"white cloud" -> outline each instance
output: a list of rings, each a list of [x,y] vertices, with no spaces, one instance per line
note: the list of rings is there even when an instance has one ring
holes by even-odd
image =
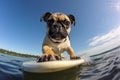
[[[91,39],[90,40],[89,46],[94,46],[92,48],[90,47],[89,49],[79,52],[79,54],[83,54],[84,56],[84,54],[91,55],[99,54],[112,49],[116,47],[120,46],[120,26],[118,26],[118,27],[113,29],[107,33],[103,35],[99,36],[99,35],[96,36]]]
[[[117,2],[112,2],[111,5],[112,8],[119,12],[120,12],[120,1],[115,1]]]
[[[87,50],[85,50],[79,53],[79,54],[83,54],[83,55],[87,54],[88,55],[92,55],[99,54],[112,49],[116,47],[120,46],[120,37],[118,38],[116,38],[109,41],[101,45],[91,48]]]
[[[116,27],[118,28],[113,29],[106,34],[100,36],[98,35],[94,37],[91,39],[90,40],[89,46],[96,46],[100,44],[102,44],[109,41],[116,39],[117,41],[117,39],[120,40],[120,26]]]
[[[116,6],[116,10],[119,11],[120,11],[120,3],[117,3]]]

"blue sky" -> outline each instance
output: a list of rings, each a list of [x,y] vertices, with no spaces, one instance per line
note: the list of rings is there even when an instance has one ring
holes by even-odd
[[[40,16],[41,16],[46,12],[62,12],[68,14],[73,14],[76,18],[76,25],[72,27],[72,30],[70,34],[71,44],[77,54],[80,51],[86,50],[97,46],[100,45],[117,38],[118,41],[120,38],[120,33],[119,35],[120,27],[120,0],[68,0],[19,0],[0,0],[0,48],[6,49],[18,52],[39,55],[41,52],[41,48],[42,44],[45,34],[45,28],[46,24],[44,22],[40,22]]]

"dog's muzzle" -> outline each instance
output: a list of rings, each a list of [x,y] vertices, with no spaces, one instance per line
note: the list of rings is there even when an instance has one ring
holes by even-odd
[[[56,24],[52,26],[51,26],[49,31],[49,35],[52,39],[59,40],[65,39],[68,35],[67,31],[66,31],[65,27],[60,24]]]

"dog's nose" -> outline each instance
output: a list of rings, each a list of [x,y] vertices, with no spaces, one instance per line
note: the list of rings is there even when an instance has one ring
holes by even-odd
[[[58,32],[62,30],[62,25],[60,24],[55,24],[54,27],[56,30]]]

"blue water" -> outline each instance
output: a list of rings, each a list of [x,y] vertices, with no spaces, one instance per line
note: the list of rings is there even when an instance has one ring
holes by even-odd
[[[112,51],[97,55],[89,57],[89,59],[92,60],[93,63],[87,65],[87,64],[82,66],[82,68],[78,69],[78,67],[73,69],[71,69],[67,71],[55,73],[41,74],[35,74],[39,76],[37,77],[43,77],[39,79],[40,80],[59,80],[59,76],[60,78],[60,80],[116,80],[120,80],[120,48],[116,48],[118,49],[112,50]],[[25,58],[13,56],[8,55],[0,53],[0,80],[22,80],[26,79],[23,77],[25,77],[23,73],[25,73],[22,70],[22,66],[21,66],[24,61],[34,60],[36,59],[29,58]],[[27,76],[28,76],[30,80],[38,80],[33,78],[32,74],[28,74]],[[48,78],[42,78],[46,76]],[[54,79],[50,78],[53,77]],[[32,76],[32,79],[31,78]]]

